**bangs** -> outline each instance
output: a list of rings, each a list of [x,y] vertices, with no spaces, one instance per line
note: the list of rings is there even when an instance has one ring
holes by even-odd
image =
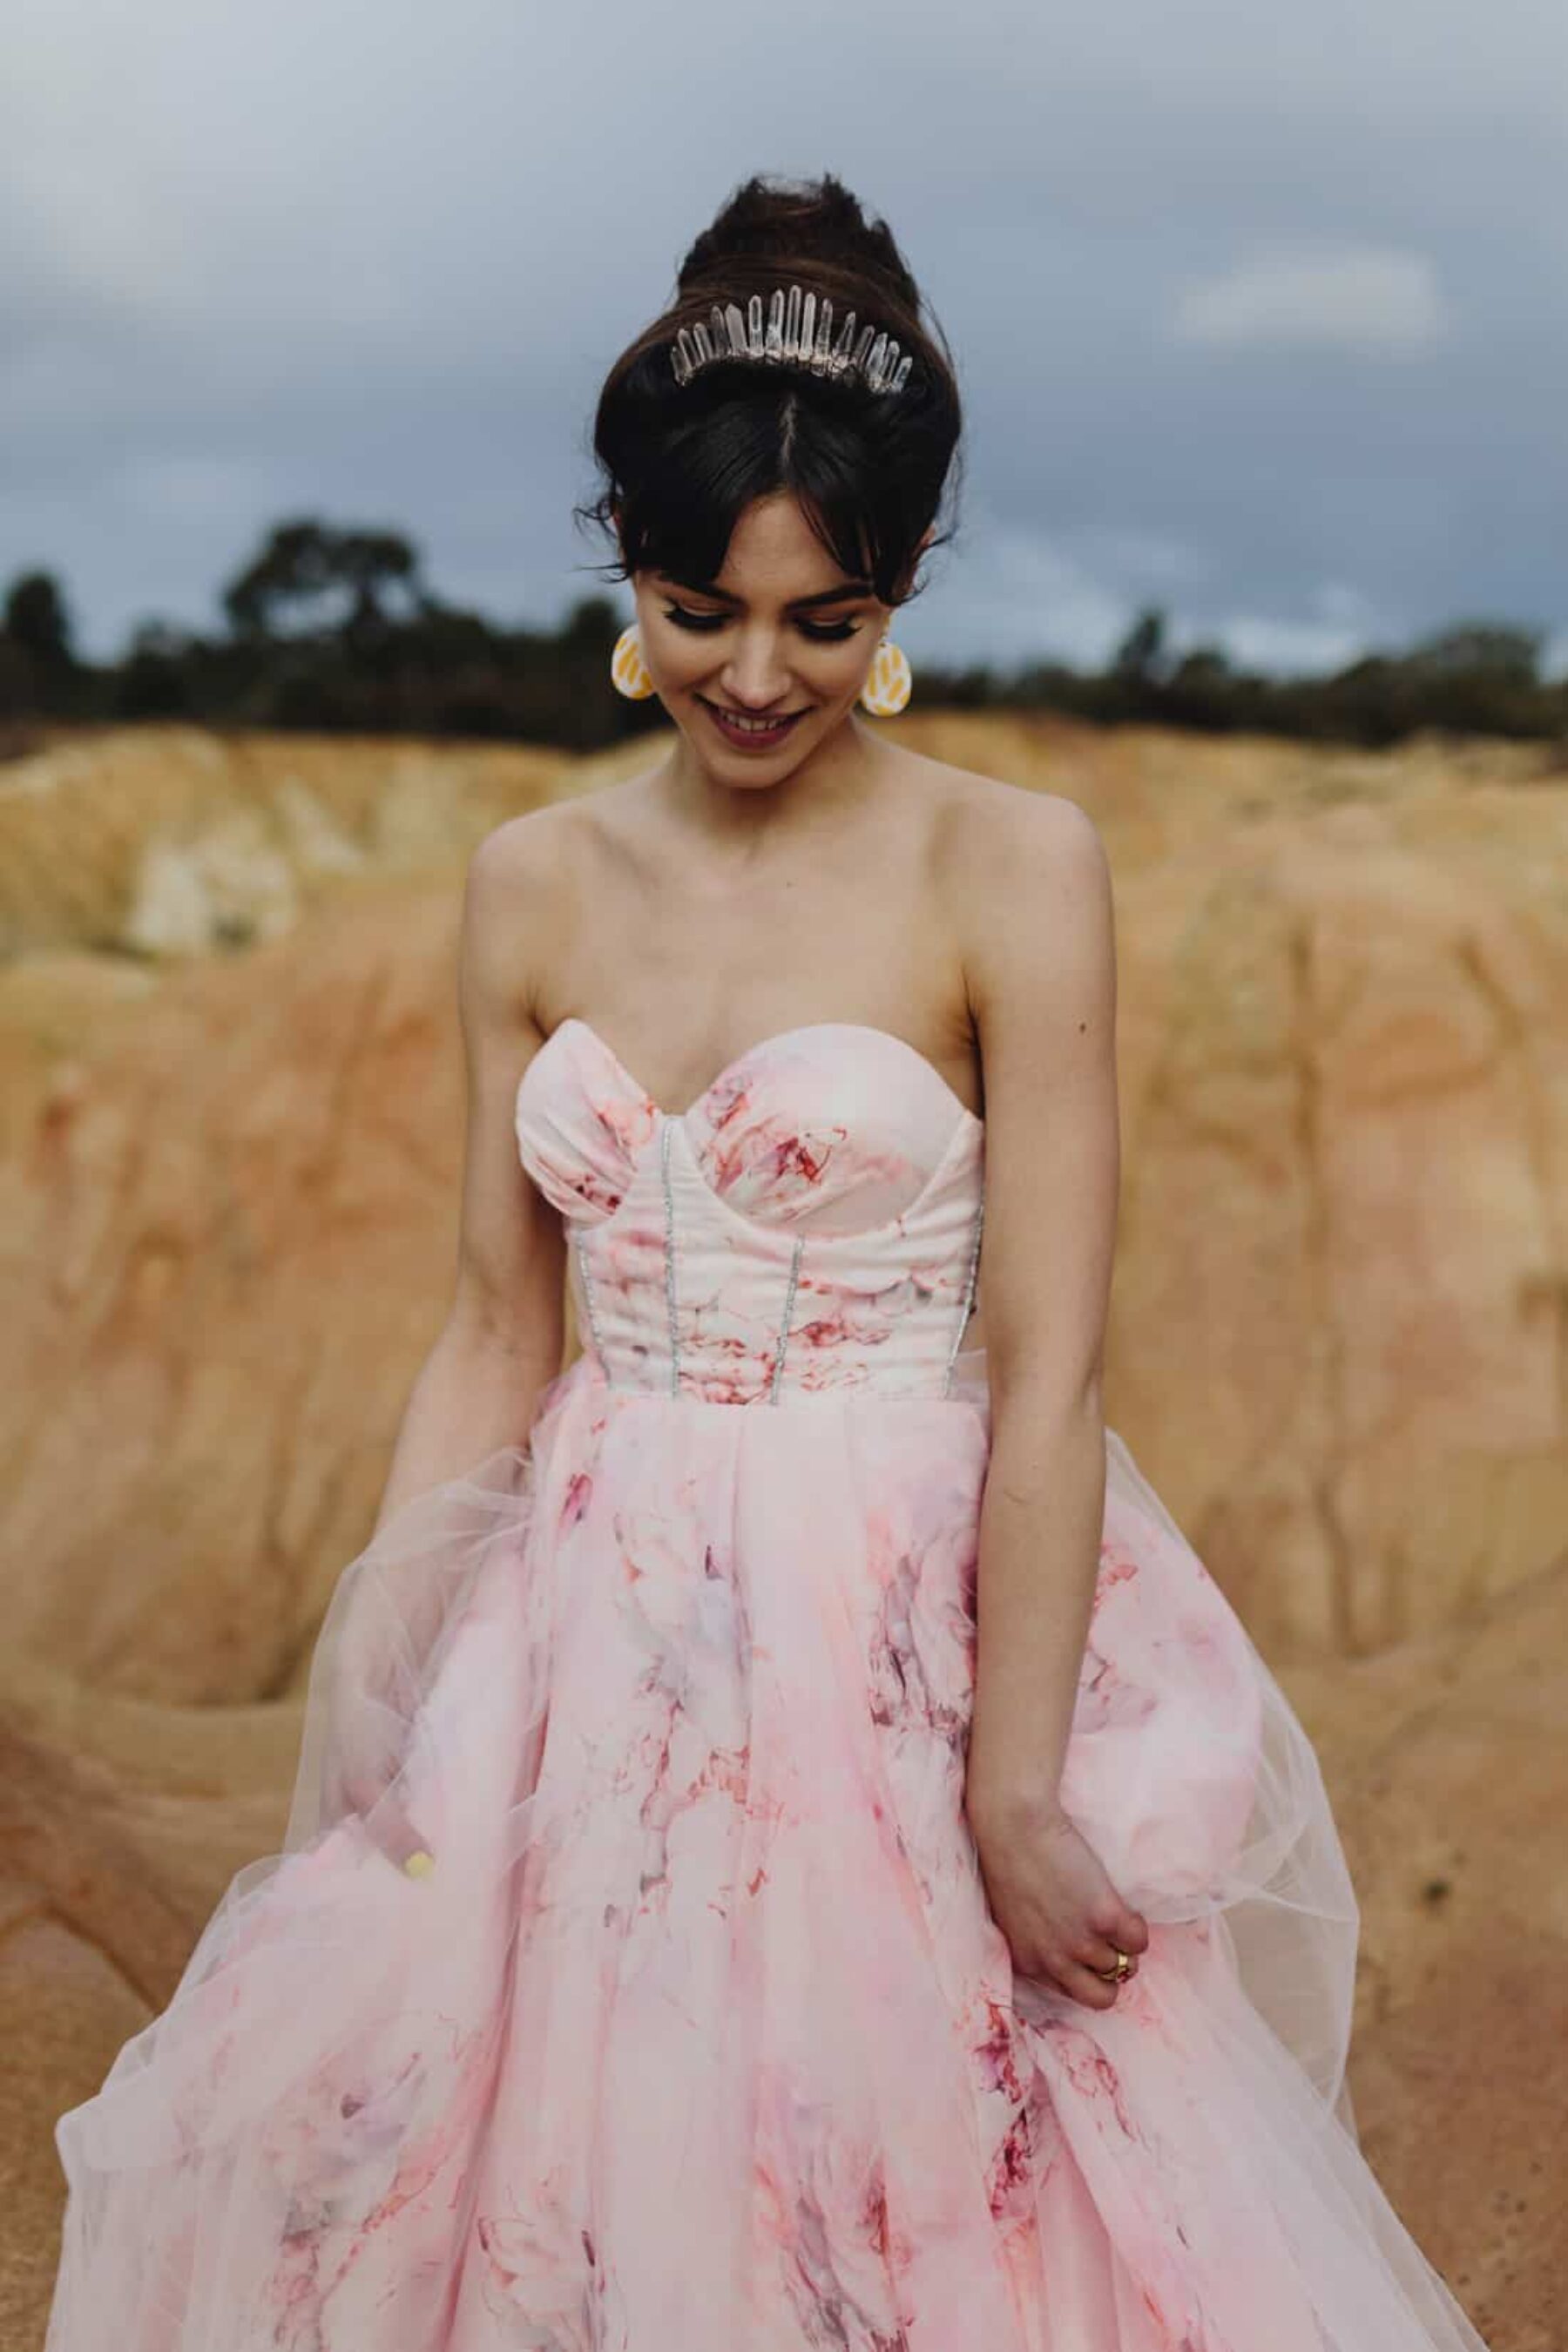
[[[625,576],[647,570],[692,583],[718,579],[741,516],[758,499],[785,493],[797,500],[809,528],[838,571],[848,580],[869,582],[878,599],[890,606],[899,602],[926,518],[911,516],[889,485],[879,494],[876,470],[867,467],[864,443],[850,421],[835,419],[784,386],[764,400],[728,397],[666,431],[657,465],[639,470],[625,489],[618,520]]]

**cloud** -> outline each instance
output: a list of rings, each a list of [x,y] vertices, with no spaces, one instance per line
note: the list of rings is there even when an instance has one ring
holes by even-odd
[[[511,617],[552,618],[589,586],[570,505],[592,486],[584,437],[604,367],[668,293],[677,257],[730,188],[752,170],[837,171],[893,225],[958,352],[971,424],[967,527],[909,626],[958,646],[1095,657],[1144,601],[1205,635],[1249,617],[1317,645],[1356,625],[1318,609],[1320,582],[1352,583],[1398,636],[1465,609],[1561,626],[1561,550],[1568,525],[1557,392],[1568,365],[1557,222],[1568,194],[1568,13],[1529,0],[1329,0],[1291,16],[1246,0],[1132,1],[1058,37],[1024,0],[969,0],[962,16],[795,0],[786,41],[716,0],[689,0],[668,38],[627,0],[604,0],[588,42],[576,15],[501,0],[277,0],[258,17],[191,0],[12,0],[0,129],[0,583],[25,561],[57,565],[97,649],[151,608],[197,619],[267,522],[296,510],[400,525],[423,545],[435,584]]]
[[[165,528],[182,526],[193,519],[206,526],[215,522],[247,530],[257,514],[265,511],[272,491],[265,467],[240,457],[219,457],[184,452],[133,457],[120,471],[113,488],[131,517]]]
[[[1313,586],[1297,614],[1221,608],[1196,619],[1182,613],[1181,592],[1212,581],[1202,552],[1179,542],[1107,527],[1059,539],[1012,523],[985,509],[949,557],[951,571],[896,624],[899,639],[912,659],[944,663],[988,662],[1000,669],[1044,657],[1091,671],[1103,668],[1142,611],[1152,605],[1165,611],[1169,650],[1178,656],[1197,646],[1219,646],[1236,665],[1279,675],[1325,673],[1346,666],[1369,641],[1391,642],[1398,634],[1388,614],[1352,582],[1324,581]]]
[[[1413,252],[1364,247],[1325,250],[1268,249],[1254,254],[1221,275],[1183,289],[1173,308],[1172,329],[1176,341],[1226,349],[1331,349],[1373,358],[1425,355],[1457,332],[1457,320],[1440,289],[1437,270],[1430,257]]]
[[[1283,620],[1258,614],[1238,614],[1199,635],[1184,633],[1173,638],[1173,649],[1180,654],[1197,642],[1220,645],[1236,667],[1279,677],[1334,673],[1355,660],[1365,641],[1359,632],[1321,622]]]
[[[899,622],[898,636],[910,655],[948,661],[986,661],[999,667],[1046,656],[1097,667],[1124,631],[1129,616],[1127,599],[1087,563],[1047,535],[1006,521],[981,508],[931,587]]]

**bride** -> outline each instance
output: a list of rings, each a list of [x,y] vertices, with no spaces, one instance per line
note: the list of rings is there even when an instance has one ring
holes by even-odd
[[[1079,807],[920,757],[868,722],[903,707],[910,670],[891,632],[938,530],[962,425],[953,367],[894,238],[831,174],[800,186],[747,182],[685,256],[674,303],[616,362],[597,408],[600,501],[637,607],[613,663],[619,690],[661,700],[673,743],[630,782],[503,824],[471,862],[459,958],[469,1103],[458,1265],[449,1316],[411,1391],[372,1541],[340,1578],[317,1647],[285,1848],[233,1881],[169,2006],[56,2133],[71,2190],[47,2352],[1483,2352],[1364,2163],[1344,2082],[1358,1913],[1316,1759],[1278,1683],[1103,1414],[1101,1363],[1118,1194],[1114,918],[1104,846]],[[567,1286],[583,1351],[560,1370]]]

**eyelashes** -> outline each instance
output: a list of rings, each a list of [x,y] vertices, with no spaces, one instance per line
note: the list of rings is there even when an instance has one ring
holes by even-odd
[[[665,616],[678,626],[697,633],[711,633],[724,626],[727,616],[722,614],[698,614],[678,605],[665,605]],[[842,642],[860,633],[860,625],[853,622],[826,625],[815,625],[803,621],[795,624],[809,641],[820,643]]]

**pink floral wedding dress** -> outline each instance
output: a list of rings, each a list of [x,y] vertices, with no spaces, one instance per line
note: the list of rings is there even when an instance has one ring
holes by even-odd
[[[124,2045],[100,2090],[56,2126],[69,2193],[47,2352],[1478,2352],[1481,2340],[1396,2218],[1360,2154],[1343,2080],[1359,1916],[1315,1757],[1279,1686],[1113,1432],[1096,1600],[1063,1784],[1065,1803],[1152,1934],[1138,1974],[1103,2012],[1019,1976],[987,1906],[962,1801],[973,1675],[977,1526],[990,1438],[984,1353],[963,1346],[981,1254],[984,1128],[913,1047],[877,1028],[820,1022],[758,1044],[680,1117],[664,1113],[590,1025],[566,1021],[527,1068],[516,1105],[522,1162],[565,1221],[584,1354],[552,1385],[521,1442],[405,1507],[340,1577],[315,1654],[286,1845],[230,1882],[165,2012]],[[395,1806],[435,1856],[419,1878],[388,1858]]]

